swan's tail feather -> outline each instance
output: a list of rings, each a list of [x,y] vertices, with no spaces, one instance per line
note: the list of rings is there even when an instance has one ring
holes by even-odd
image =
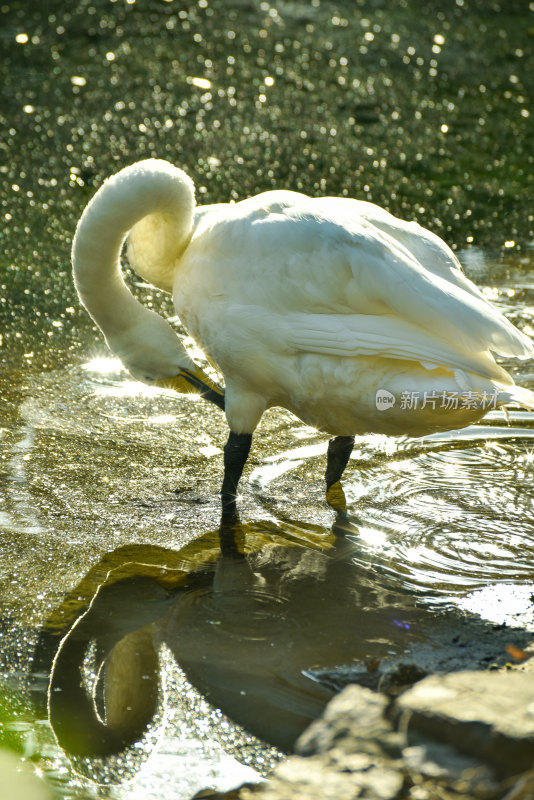
[[[526,388],[516,385],[499,388],[499,405],[515,405],[530,411],[534,411],[534,392]]]

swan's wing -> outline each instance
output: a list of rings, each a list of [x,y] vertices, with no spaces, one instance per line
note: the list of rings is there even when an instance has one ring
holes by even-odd
[[[353,219],[348,213],[343,217],[340,212],[339,221],[315,215],[316,231],[308,224],[308,233],[320,246],[320,257],[326,258],[322,287],[325,299],[338,287],[332,285],[336,281],[344,283],[344,298],[352,312],[392,314],[422,329],[419,335],[429,335],[447,342],[454,342],[455,347],[466,352],[493,351],[500,354],[521,357],[532,357],[534,349],[529,339],[515,328],[498,310],[494,308],[465,276],[447,253],[448,247],[427,231],[418,239],[417,232],[401,221],[389,222],[390,214],[383,212],[388,224],[375,218],[372,222],[363,215]],[[329,280],[329,264],[334,266],[333,280]],[[301,224],[310,223],[310,218],[301,214]],[[343,260],[350,270],[343,272]],[[403,239],[411,245],[409,250],[403,243]],[[304,281],[307,273],[301,264]]]
[[[346,242],[346,252],[353,274],[358,277],[367,294],[372,298],[381,298],[391,312],[423,329],[425,333],[448,342],[453,342],[456,348],[469,352],[473,351],[490,350],[500,354],[520,357],[532,356],[534,351],[530,340],[513,326],[504,316],[481,296],[442,276],[430,271],[387,234],[380,233],[369,238],[362,253],[361,236]]]
[[[191,271],[203,276],[202,292],[224,297],[239,305],[261,306],[275,314],[384,315],[404,320],[419,330],[419,339],[430,337],[465,356],[490,350],[501,354],[521,357],[532,356],[534,350],[530,341],[496,310],[461,272],[446,245],[426,231],[419,239],[417,230],[379,210],[370,204],[338,198],[312,200],[294,193],[272,192],[227,207],[223,215],[208,217],[202,234],[190,244]]]
[[[294,314],[283,318],[280,326],[285,332],[289,347],[300,353],[311,353],[341,357],[370,356],[414,360],[420,363],[442,366],[451,370],[460,369],[508,384],[511,380],[509,376],[495,361],[488,351],[463,352],[441,340],[430,335],[422,336],[420,328],[396,317],[372,315],[354,315]]]
[[[340,198],[327,198],[312,201],[323,205],[330,215],[333,209],[339,210],[339,215],[345,216],[350,215],[353,219],[357,217],[365,220],[384,234],[394,240],[397,247],[403,247],[427,270],[445,279],[486,302],[485,296],[475,284],[467,278],[458,259],[452,250],[440,237],[413,221],[405,221],[394,216],[388,211],[370,202]]]

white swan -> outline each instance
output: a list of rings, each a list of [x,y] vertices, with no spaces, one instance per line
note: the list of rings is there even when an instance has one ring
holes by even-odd
[[[370,432],[418,435],[465,426],[482,417],[493,406],[514,403],[534,409],[534,393],[516,386],[508,373],[496,363],[492,353],[521,358],[533,356],[533,343],[498,312],[463,274],[457,258],[441,239],[414,223],[403,222],[371,203],[344,198],[311,198],[292,191],[270,191],[237,203],[195,207],[193,182],[183,171],[162,160],[150,159],[129,166],[106,181],[87,206],[77,226],[72,253],[75,283],[82,303],[102,330],[109,346],[136,379],[200,393],[224,408],[231,433],[225,449],[223,509],[234,510],[238,484],[256,426],[267,407],[284,406],[308,424],[334,435],[328,450],[327,489],[336,484],[347,464],[355,434]],[[171,293],[181,321],[225,379],[224,393],[192,362],[169,323],[139,303],[125,285],[120,270],[120,252],[128,233],[128,259],[137,273],[156,287]]]

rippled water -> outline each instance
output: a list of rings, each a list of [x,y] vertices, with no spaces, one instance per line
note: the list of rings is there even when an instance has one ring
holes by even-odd
[[[0,8],[5,71],[1,84],[0,373],[0,604],[0,742],[27,756],[65,798],[188,798],[200,787],[229,785],[266,773],[345,679],[383,686],[403,658],[431,666],[505,662],[531,638],[534,627],[533,417],[523,412],[491,413],[479,426],[419,440],[359,437],[345,477],[346,513],[336,512],[324,500],[325,439],[280,409],[267,414],[258,432],[242,484],[239,525],[220,527],[218,494],[226,429],[222,414],[198,401],[142,387],[120,370],[77,302],[70,277],[69,249],[76,218],[102,177],[136,158],[159,155],[183,165],[194,176],[202,202],[226,201],[275,186],[370,199],[433,228],[457,248],[467,272],[518,326],[534,335],[534,276],[532,212],[532,9],[476,0],[437,4],[361,2],[262,3],[244,0],[151,4],[98,1],[69,5],[53,0],[34,8],[6,1]],[[144,303],[172,316],[169,300],[140,282],[131,281]],[[527,363],[512,367],[519,383],[534,389],[534,367]]]
[[[529,640],[519,630],[534,630],[533,499],[534,418],[523,412],[491,412],[481,425],[417,440],[371,436],[359,437],[344,482],[348,513],[336,513],[325,504],[322,476],[327,442],[284,411],[269,412],[259,432],[241,491],[241,523],[220,528],[218,491],[225,430],[220,413],[197,401],[144,387],[131,381],[115,360],[101,357],[52,370],[11,373],[11,388],[18,415],[3,431],[5,483],[2,517],[6,558],[2,578],[4,617],[3,664],[8,714],[15,706],[18,721],[11,734],[29,752],[39,752],[42,767],[65,796],[85,796],[95,782],[119,785],[141,773],[135,789],[113,788],[113,797],[158,796],[168,769],[187,772],[188,779],[176,784],[176,797],[189,797],[195,786],[231,784],[250,777],[240,762],[264,774],[279,756],[264,741],[286,750],[325,704],[345,671],[370,686],[378,664],[387,669],[423,646],[446,651],[470,611],[468,630],[492,637],[493,624],[519,627],[508,639],[519,647]],[[504,663],[510,656],[497,644],[488,656]],[[151,752],[159,754],[140,772]]]

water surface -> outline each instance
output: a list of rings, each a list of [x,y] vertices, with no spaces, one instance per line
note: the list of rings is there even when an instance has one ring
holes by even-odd
[[[168,2],[78,2],[70,6],[51,0],[37,9],[11,1],[0,6],[2,54],[0,168],[2,214],[0,268],[0,457],[2,742],[27,756],[64,797],[187,798],[204,785],[226,785],[266,773],[348,673],[371,685],[378,670],[416,652],[471,652],[467,630],[487,640],[488,664],[508,661],[507,643],[524,646],[534,625],[533,422],[529,413],[492,413],[478,426],[420,440],[359,436],[345,479],[347,515],[339,515],[324,502],[325,439],[280,409],[267,413],[258,432],[242,484],[241,523],[221,533],[218,494],[226,429],[222,414],[197,400],[148,389],[128,379],[78,305],[70,278],[69,251],[76,218],[104,176],[139,158],[158,155],[185,167],[195,179],[200,203],[227,201],[273,187],[370,199],[443,235],[457,250],[469,276],[527,334],[534,335],[532,115],[532,9],[521,3],[366,3]],[[169,299],[129,275],[130,283],[143,302],[172,317]],[[533,364],[508,364],[519,383],[534,389]]]

